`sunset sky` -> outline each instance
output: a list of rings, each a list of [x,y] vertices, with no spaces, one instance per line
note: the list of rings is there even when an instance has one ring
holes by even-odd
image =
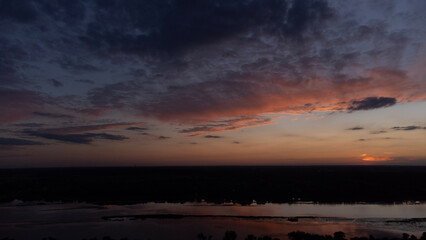
[[[48,0],[0,0],[0,168],[7,167],[200,165],[239,165],[378,164],[426,165],[426,1],[368,0],[353,1],[288,0]]]

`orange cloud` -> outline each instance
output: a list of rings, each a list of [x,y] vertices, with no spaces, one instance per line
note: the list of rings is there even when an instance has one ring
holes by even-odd
[[[253,116],[272,113],[285,113],[290,114],[331,111],[343,111],[353,109],[358,109],[362,110],[383,107],[391,105],[376,105],[370,108],[361,105],[354,108],[353,103],[364,104],[370,104],[366,99],[383,97],[395,99],[395,102],[405,102],[426,99],[425,91],[418,91],[425,88],[423,83],[409,78],[406,72],[391,69],[377,68],[368,70],[358,77],[352,78],[333,79],[326,77],[311,78],[306,80],[292,80],[271,76],[238,76],[227,80],[196,83],[163,94],[158,101],[140,104],[139,108],[144,115],[155,117],[164,121],[185,121],[196,120],[213,121],[217,119],[244,116]]]
[[[364,161],[386,161],[393,160],[393,158],[389,157],[375,157],[371,156],[367,157],[367,156],[361,159]]]
[[[341,77],[335,80],[326,76],[301,80],[293,80],[275,76],[242,75],[230,77],[226,80],[195,83],[163,93],[157,101],[141,103],[138,107],[142,115],[152,117],[168,122],[177,122],[194,126],[180,132],[200,135],[213,132],[222,132],[236,130],[242,128],[268,124],[273,121],[259,121],[251,119],[245,119],[245,116],[261,116],[267,114],[288,114],[293,115],[308,114],[316,112],[357,111],[391,106],[397,102],[417,101],[426,98],[425,91],[418,91],[425,88],[424,84],[414,79],[409,78],[406,72],[397,70],[382,68],[375,68],[366,71],[357,77],[351,78]],[[221,119],[234,119],[234,122],[226,121]]]
[[[242,116],[235,118],[218,120],[210,122],[203,124],[199,124],[189,128],[181,130],[180,133],[186,133],[191,135],[189,136],[199,136],[214,132],[215,133],[219,133],[224,132],[231,131],[244,128],[264,125],[273,123],[274,118],[275,119],[279,117],[267,118],[256,116]]]

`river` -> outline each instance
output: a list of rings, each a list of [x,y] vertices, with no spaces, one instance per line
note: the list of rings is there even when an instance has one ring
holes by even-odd
[[[320,234],[332,234],[337,231],[344,231],[348,237],[373,235],[379,237],[385,236],[392,237],[399,237],[405,232],[419,236],[426,230],[426,203],[386,204],[318,204],[308,203],[286,204],[259,204],[243,205],[229,203],[225,204],[193,203],[151,203],[128,205],[97,205],[85,203],[24,203],[20,201],[0,205],[0,238],[9,237],[18,240],[32,240],[52,236],[59,240],[68,240],[108,236],[118,239],[126,237],[130,239],[184,239],[188,240],[197,239],[197,234],[201,232],[207,235],[212,235],[214,239],[221,239],[226,230],[233,230],[237,232],[239,239],[244,239],[248,234],[261,235],[267,235],[287,240],[287,233],[294,231],[302,231]]]

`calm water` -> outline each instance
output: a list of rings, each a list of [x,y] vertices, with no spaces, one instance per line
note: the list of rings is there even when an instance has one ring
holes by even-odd
[[[421,218],[426,218],[426,204],[399,204],[391,205],[369,204],[349,204],[325,205],[304,203],[296,204],[272,204],[241,206],[232,204],[216,205],[204,203],[187,203],[183,204],[161,203],[153,203],[119,206],[111,205],[101,206],[83,203],[51,204],[40,205],[15,202],[0,205],[0,237],[12,237],[18,240],[35,239],[51,236],[65,240],[109,236],[116,238],[127,237],[131,239],[197,239],[196,235],[200,232],[212,235],[214,239],[221,239],[225,230],[235,230],[242,240],[247,234],[264,235],[269,235],[283,239],[287,239],[287,233],[296,230],[321,234],[331,234],[336,231],[344,231],[348,237],[355,236],[367,236],[371,234],[378,236],[399,236],[404,232],[419,235],[426,230],[426,220]],[[191,215],[192,216],[177,219],[165,218],[155,218],[135,219],[128,215],[162,215],[165,214]],[[104,216],[117,216],[112,220],[105,220]],[[287,217],[297,217],[298,222],[288,220]],[[209,215],[209,217],[197,217],[201,215]],[[246,215],[253,218],[240,218]]]

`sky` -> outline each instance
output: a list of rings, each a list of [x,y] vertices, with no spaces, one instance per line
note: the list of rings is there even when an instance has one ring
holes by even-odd
[[[334,0],[202,0],[0,0],[0,167],[137,166],[223,165],[426,165],[426,9],[426,0]]]

